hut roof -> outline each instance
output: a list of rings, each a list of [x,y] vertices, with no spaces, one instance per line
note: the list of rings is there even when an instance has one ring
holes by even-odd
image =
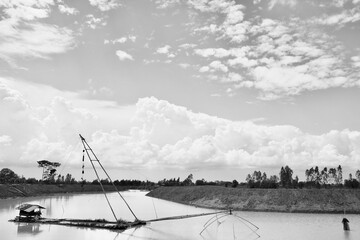
[[[33,204],[23,203],[25,204],[22,204],[15,208],[21,211],[23,211],[30,212],[35,210],[36,209],[44,209],[46,208],[39,205]]]

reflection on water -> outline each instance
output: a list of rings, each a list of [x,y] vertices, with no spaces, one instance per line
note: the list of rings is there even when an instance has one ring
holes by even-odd
[[[40,233],[41,232],[40,228],[40,224],[36,223],[17,223],[18,225],[17,232],[18,236],[20,234],[30,234],[35,235]]]
[[[131,240],[139,239],[150,240],[174,239],[179,240],[195,239],[204,240],[223,239],[254,240],[258,238],[244,222],[233,216],[225,217],[216,221],[200,235],[204,225],[212,216],[160,222],[155,222],[142,227],[121,232],[97,229],[81,228],[52,225],[46,225],[8,222],[9,219],[13,219],[18,213],[15,207],[23,203],[32,203],[44,206],[43,216],[51,218],[75,218],[92,219],[103,218],[113,221],[113,217],[102,194],[65,194],[48,197],[43,196],[26,198],[4,199],[0,200],[0,211],[1,239],[12,240],[12,239],[61,240],[65,239],[92,240],[102,239]],[[238,214],[256,224],[260,229],[256,232],[262,237],[258,239],[275,240],[283,239],[302,240],[322,239],[337,240],[342,239],[351,240],[360,239],[360,215],[347,215],[351,226],[351,231],[343,231],[341,220],[344,216],[332,214],[297,214],[275,213],[245,212],[238,212]],[[191,207],[157,199],[153,199],[145,196],[145,192],[136,192],[131,191],[122,193],[140,220],[152,219],[180,215],[204,213],[213,211],[211,210]],[[116,193],[108,195],[118,217],[127,220],[134,220],[132,215]]]

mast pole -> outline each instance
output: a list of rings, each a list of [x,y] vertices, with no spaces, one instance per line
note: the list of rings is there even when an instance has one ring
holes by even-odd
[[[137,222],[139,220],[129,205],[125,199],[121,194],[109,175],[99,160],[96,155],[83,137],[79,134],[79,135],[81,139],[85,150],[88,156],[93,167],[98,178],[99,179],[97,172],[94,166],[93,161],[97,161],[101,168],[104,172],[113,186],[115,190],[116,190],[118,194],[122,199],[134,217]],[[91,159],[90,155],[88,151],[91,151],[92,154],[95,159],[96,160],[91,160]],[[103,187],[101,188],[103,189],[105,196],[106,196],[105,192]],[[110,204],[108,200],[108,202],[111,209],[112,209],[111,205]],[[100,181],[100,179],[99,181],[102,187],[102,185]],[[115,217],[116,218],[115,214],[113,213]]]
[[[113,215],[116,221],[118,221],[118,220],[114,211],[108,198],[102,183],[101,182],[100,178],[96,169],[93,163],[93,161],[99,161],[97,160],[92,160],[89,153],[88,154],[88,150],[91,150],[90,146],[89,149],[85,146],[87,145],[88,146],[85,139],[79,134],[80,137],[82,141],[82,143],[86,152],[90,162],[97,177],[98,181],[99,182],[105,197]]]

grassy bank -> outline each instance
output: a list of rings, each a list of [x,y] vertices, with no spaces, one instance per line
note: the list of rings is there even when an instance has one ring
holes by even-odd
[[[94,192],[101,192],[102,190],[100,185],[96,185],[88,184],[82,187],[81,184],[67,184],[61,185],[39,184],[0,184],[0,198],[21,197],[35,196],[42,195],[50,195],[58,193],[71,193]],[[104,189],[107,191],[114,191],[114,187],[111,185],[104,185]],[[130,187],[116,187],[121,191],[130,189]]]
[[[287,212],[320,213],[343,213],[344,209],[348,213],[360,213],[360,190],[346,189],[259,189],[237,188],[228,188],[216,186],[192,186],[190,187],[164,187],[158,188],[148,193],[148,196],[200,207],[221,209],[230,208],[237,210],[250,211],[264,211]]]

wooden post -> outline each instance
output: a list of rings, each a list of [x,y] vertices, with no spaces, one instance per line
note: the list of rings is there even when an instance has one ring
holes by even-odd
[[[350,231],[349,220],[347,218],[343,218],[342,223],[343,223],[343,227],[344,231]]]

